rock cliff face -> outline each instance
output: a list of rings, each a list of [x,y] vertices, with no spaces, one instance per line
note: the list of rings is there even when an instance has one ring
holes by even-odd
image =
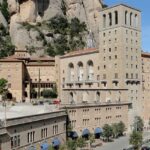
[[[88,30],[92,32],[94,36],[95,43],[98,44],[98,32],[99,20],[100,22],[98,15],[99,12],[102,8],[102,0],[8,0],[8,4],[10,13],[11,14],[10,25],[10,33],[12,40],[13,43],[16,47],[16,49],[25,49],[27,45],[28,46],[33,46],[38,48],[43,46],[41,41],[37,41],[37,37],[39,33],[36,31],[29,31],[21,26],[23,22],[27,22],[33,25],[38,22],[41,22],[45,20],[48,20],[57,15],[64,15],[62,3],[65,7],[66,17],[69,19],[76,17],[82,22],[85,22],[88,28]]]

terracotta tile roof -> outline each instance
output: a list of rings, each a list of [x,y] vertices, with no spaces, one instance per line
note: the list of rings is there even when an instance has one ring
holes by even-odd
[[[16,57],[9,57],[11,56],[4,58],[0,59],[0,62],[22,62],[24,61],[14,58]]]
[[[55,58],[54,57],[46,56],[40,57],[28,56],[30,57],[26,56],[28,57],[25,56],[23,57],[15,55],[12,55],[5,58],[1,59],[0,60],[1,61],[19,61],[17,62],[26,60],[31,61],[55,61]]]
[[[141,55],[142,57],[146,57],[150,58],[150,53],[148,52],[142,52]]]
[[[49,56],[37,57],[38,56],[35,57],[31,56],[30,59],[32,61],[51,61],[49,60],[54,61],[55,59],[56,58]]]
[[[86,54],[96,52],[97,52],[99,51],[95,48],[88,48],[86,49],[76,50],[68,53],[60,57],[63,58],[63,57],[76,56]]]

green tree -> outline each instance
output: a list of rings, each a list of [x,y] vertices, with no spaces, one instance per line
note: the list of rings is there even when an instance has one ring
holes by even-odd
[[[67,147],[67,150],[76,150],[77,148],[77,142],[75,140],[69,139],[68,140],[66,143]]]
[[[2,3],[1,5],[0,3],[0,10],[7,21],[9,21],[10,17],[10,15],[8,9],[8,4],[7,0],[3,0]]]
[[[79,49],[85,47],[85,42],[83,36],[84,38],[84,32],[87,32],[87,28],[85,23],[80,21],[78,18],[72,18],[71,21],[68,21],[67,18],[66,18],[62,16],[54,16],[47,24],[47,25],[50,31],[59,36],[55,37],[54,38],[54,42],[50,43],[52,44],[47,44],[46,51],[48,55],[53,56],[57,55],[61,55],[65,54],[65,52],[71,51],[77,49]]]
[[[83,148],[84,147],[86,143],[84,138],[80,137],[79,137],[76,142],[77,142],[77,147]]]
[[[123,136],[124,133],[126,129],[125,125],[121,120],[118,124],[118,134],[119,136]]]
[[[46,53],[50,56],[55,56],[56,54],[54,47],[53,48],[52,44],[49,43],[46,49]]]
[[[54,39],[54,43],[56,55],[62,55],[66,52],[64,51],[69,51],[68,41],[66,37],[62,35],[60,37],[55,40]]]
[[[135,148],[135,150],[139,150],[140,147],[142,143],[143,138],[142,133],[143,132],[136,131],[134,130],[130,136],[129,143],[130,141],[130,145],[131,143]]]
[[[82,24],[79,19],[75,17],[76,18],[72,18],[71,20],[70,27],[70,32],[71,38],[76,36],[77,37],[82,33],[85,31],[87,31],[87,27],[85,23],[86,22],[82,22]]]
[[[93,145],[91,144],[95,142],[95,136],[92,134],[90,134],[89,137],[90,145]]]
[[[44,90],[43,91],[43,97],[46,98],[57,98],[57,94],[54,90],[46,89]]]
[[[111,126],[107,124],[105,124],[103,128],[103,135],[107,140],[108,141],[109,141],[111,136],[113,135],[113,131]]]
[[[15,45],[14,47],[11,42],[11,38],[10,38],[8,30],[1,24],[0,25],[0,58],[6,57],[10,55],[14,54],[15,49]]]
[[[63,34],[63,35],[67,33],[69,25],[67,18],[66,18],[62,16],[58,15],[50,19],[48,23],[47,24],[50,30],[53,30],[55,34],[56,33]]]
[[[142,118],[140,116],[136,116],[134,120],[134,130],[139,131],[143,131],[144,124]]]
[[[7,89],[7,85],[8,81],[6,79],[2,78],[0,80],[0,95],[2,95],[3,99],[6,95],[8,90]]]
[[[118,125],[119,124],[116,123],[112,124],[112,130],[113,134],[112,134],[114,138],[117,138],[119,134]]]

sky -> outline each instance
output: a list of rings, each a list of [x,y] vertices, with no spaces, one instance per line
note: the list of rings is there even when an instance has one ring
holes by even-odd
[[[142,12],[142,50],[148,52],[150,52],[150,0],[104,0],[104,3],[108,5],[109,6],[114,5],[120,3],[124,3],[128,5],[132,6],[141,10]]]

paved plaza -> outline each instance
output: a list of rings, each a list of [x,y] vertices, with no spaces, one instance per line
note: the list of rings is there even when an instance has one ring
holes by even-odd
[[[103,146],[95,148],[94,150],[123,150],[123,148],[125,148],[129,146],[129,135],[128,135],[124,137],[120,137],[119,139],[115,139],[114,142],[106,143],[103,144]],[[150,138],[150,132],[144,132],[144,137],[143,138],[145,139]]]

